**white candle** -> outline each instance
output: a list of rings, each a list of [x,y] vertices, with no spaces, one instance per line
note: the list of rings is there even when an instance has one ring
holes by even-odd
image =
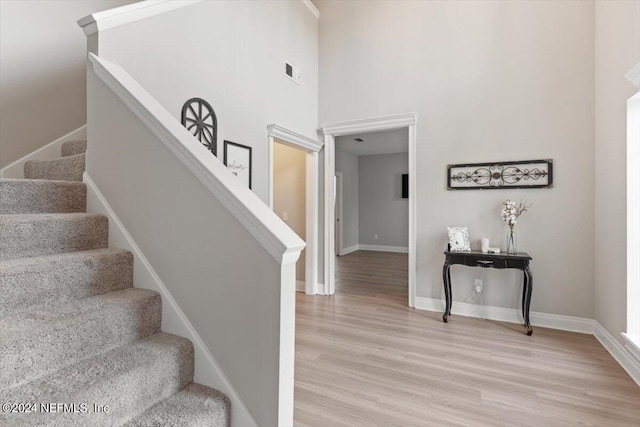
[[[487,253],[489,250],[489,239],[487,238],[482,238],[481,241],[481,248],[482,252]]]

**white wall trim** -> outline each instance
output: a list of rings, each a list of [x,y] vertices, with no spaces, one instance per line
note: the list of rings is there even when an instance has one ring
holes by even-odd
[[[340,253],[339,254],[340,256],[344,256],[350,253],[355,252],[359,250],[359,245],[356,244],[349,247],[343,248],[340,249]]]
[[[324,137],[324,250],[324,271],[325,283],[324,294],[331,295],[335,293],[335,252],[334,243],[335,213],[333,207],[334,192],[333,183],[335,172],[335,137],[343,135],[366,132],[371,132],[408,127],[409,185],[409,249],[408,266],[409,270],[408,291],[408,305],[414,308],[416,295],[417,265],[416,254],[417,242],[417,190],[416,181],[417,162],[416,158],[417,136],[417,113],[407,113],[394,115],[326,124],[321,127]]]
[[[294,146],[296,148],[300,148],[309,151],[318,152],[323,148],[324,143],[305,136],[295,132],[277,124],[271,124],[267,126],[268,136],[276,138],[285,144]]]
[[[410,252],[408,247],[393,246],[376,245],[358,244],[358,250],[375,251],[383,252],[406,253]]]
[[[305,292],[305,281],[300,280],[296,280],[296,291],[299,292]]]
[[[640,364],[621,343],[616,340],[598,321],[594,321],[593,334],[603,346],[630,376],[640,387]]]
[[[320,12],[312,2],[311,0],[302,0],[302,1],[316,18],[319,18],[320,16]]]
[[[232,418],[235,425],[242,425],[259,426],[248,409],[197,332],[140,249],[87,172],[84,172],[84,181],[88,190],[87,212],[104,214],[109,220],[109,247],[115,246],[131,251],[135,259],[134,279],[136,287],[141,287],[154,290],[161,294],[163,309],[162,330],[171,333],[182,336],[191,340],[194,346],[196,366],[194,380],[205,385],[218,389],[227,395],[232,403]]]
[[[625,342],[625,346],[628,351],[636,360],[636,362],[640,364],[640,336],[632,336],[626,333],[621,333],[622,336]]]
[[[332,123],[323,125],[321,129],[324,135],[328,135],[339,136],[362,132],[371,132],[389,129],[401,128],[417,124],[417,113],[402,114],[362,119]]]
[[[512,323],[524,323],[520,310],[508,308],[489,306],[481,306],[457,301],[452,304],[452,314],[469,317],[482,318],[490,320],[507,322]],[[573,332],[591,334],[593,333],[593,320],[584,318],[536,312],[530,312],[531,325],[542,327]],[[425,310],[444,313],[445,305],[444,300],[420,297],[416,297],[416,309]],[[523,326],[523,333],[527,332]],[[455,318],[449,321],[455,322]]]
[[[59,157],[61,156],[61,146],[65,141],[80,140],[86,140],[86,125],[84,125],[79,128],[70,132],[65,135],[30,153],[8,165],[1,169],[0,170],[0,178],[24,179],[24,165],[27,161],[36,160],[46,160]]]
[[[625,77],[635,86],[640,89],[640,62],[634,66],[630,71],[625,74]]]
[[[119,66],[89,53],[89,59],[95,73],[193,174],[242,224],[279,264],[295,263],[306,244],[249,189],[239,180],[201,144],[165,109],[125,71]]]
[[[76,22],[83,30],[86,36],[102,31],[173,10],[201,2],[202,0],[147,0],[91,14],[80,19]]]

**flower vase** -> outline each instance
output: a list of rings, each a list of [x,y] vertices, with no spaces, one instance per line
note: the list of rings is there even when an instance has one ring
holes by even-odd
[[[506,252],[509,254],[513,254],[517,253],[517,236],[514,228],[510,228],[510,229],[507,233],[507,248]]]

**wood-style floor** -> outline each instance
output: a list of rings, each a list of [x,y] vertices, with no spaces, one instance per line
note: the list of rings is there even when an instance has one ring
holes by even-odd
[[[401,254],[359,251],[337,259],[337,293],[332,297],[297,295],[295,387],[295,427],[360,426],[565,426],[569,425],[606,426],[640,426],[640,389],[593,336],[536,327],[532,337],[525,336],[522,325],[453,316],[448,324],[442,322],[440,314],[407,308],[407,255]]]

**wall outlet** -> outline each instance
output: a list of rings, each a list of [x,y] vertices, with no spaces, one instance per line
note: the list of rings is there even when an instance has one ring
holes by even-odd
[[[374,240],[378,240],[378,234],[374,234]]]
[[[283,221],[288,221],[288,212],[284,212],[283,211],[282,216]]]
[[[482,292],[483,288],[483,280],[481,279],[475,279],[475,284],[474,286],[475,292],[480,293]]]

